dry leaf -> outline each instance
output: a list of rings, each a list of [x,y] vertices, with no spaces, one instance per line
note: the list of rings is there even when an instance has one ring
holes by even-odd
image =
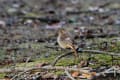
[[[79,72],[77,71],[73,72],[72,75],[73,77],[77,77],[79,74]]]

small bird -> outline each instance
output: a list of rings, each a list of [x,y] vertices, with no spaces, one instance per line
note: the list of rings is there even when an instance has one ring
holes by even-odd
[[[73,50],[75,58],[75,60],[78,59],[78,55],[76,50],[75,47],[75,46],[71,37],[67,31],[64,29],[62,28],[58,30],[58,34],[57,41],[59,45],[61,48],[65,49],[69,48]]]

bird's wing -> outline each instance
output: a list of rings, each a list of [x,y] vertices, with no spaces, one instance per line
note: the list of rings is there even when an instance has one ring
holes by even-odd
[[[64,36],[62,36],[62,38],[65,42],[67,44],[72,45],[73,43],[73,41],[70,35],[68,34],[64,34]]]

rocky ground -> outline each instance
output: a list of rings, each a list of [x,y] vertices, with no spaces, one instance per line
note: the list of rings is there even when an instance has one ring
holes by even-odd
[[[114,52],[114,53],[119,55],[120,45],[120,37],[119,39],[120,33],[120,1],[118,0],[105,0],[107,1],[101,0],[0,0],[0,56],[0,78],[5,78],[5,80],[9,79],[7,78],[12,78],[16,75],[21,74],[18,72],[20,71],[11,73],[11,72],[7,71],[4,72],[4,69],[9,69],[11,70],[17,68],[25,67],[25,69],[28,68],[36,67],[43,68],[43,64],[48,65],[50,65],[55,59],[58,55],[66,53],[71,51],[69,50],[65,50],[65,51],[60,48],[56,41],[57,35],[57,30],[62,27],[69,31],[71,33],[76,45],[81,49],[106,51],[107,52]],[[48,69],[38,70],[30,70],[30,72],[22,74],[21,75],[20,77],[16,77],[15,80],[49,80],[47,79],[56,80],[68,80],[72,77],[68,75],[70,74],[75,78],[79,80],[81,76],[88,79],[96,75],[96,71],[108,69],[113,69],[114,66],[120,67],[120,65],[119,56],[114,56],[114,58],[109,55],[90,55],[86,53],[82,54],[79,54],[82,56],[83,60],[80,61],[83,62],[92,57],[92,58],[89,65],[89,70],[92,70],[97,69],[91,73],[90,72],[89,78],[88,77],[84,77],[86,74],[82,74],[78,72],[66,71],[62,70],[58,71],[56,70],[52,71]],[[83,64],[81,63],[75,64],[73,61],[74,57],[70,55],[70,56],[64,58],[59,61],[56,65],[57,66],[63,66],[71,68],[72,67],[73,68],[77,65]],[[112,78],[106,76],[102,78],[109,78],[109,79],[106,80],[110,80],[113,78],[118,78],[118,79],[115,80],[119,80],[119,75],[117,73],[118,77],[113,76]],[[103,80],[97,77],[96,80]],[[113,58],[118,59],[113,62]],[[87,67],[81,66],[82,68],[86,68]],[[114,74],[112,72],[109,76]],[[85,38],[80,38],[83,36]],[[24,72],[23,70],[19,72]],[[12,74],[10,76],[9,73],[10,73]],[[100,69],[103,68],[105,69]]]

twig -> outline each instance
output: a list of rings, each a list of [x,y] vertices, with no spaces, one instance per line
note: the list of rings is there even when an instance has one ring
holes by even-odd
[[[68,77],[72,80],[77,80],[73,78],[68,71],[68,70],[65,69],[65,72]]]
[[[117,73],[120,74],[119,70],[120,72],[120,68],[115,66],[113,66],[109,68],[104,70],[105,71],[99,72],[98,72],[96,76],[104,75],[105,77],[105,74],[113,73],[115,77]]]
[[[55,66],[55,65],[61,58],[66,56],[70,54],[73,54],[71,53],[65,53],[67,54],[62,54],[55,59],[51,65],[54,66]]]
[[[84,53],[82,52],[93,54],[102,54],[114,56],[120,56],[120,53],[107,52],[103,51],[95,50],[84,50],[80,49],[82,50],[77,49],[78,54],[79,53]],[[54,66],[55,66],[56,63],[62,58],[68,55],[70,55],[74,52],[69,52],[65,54],[62,54],[55,59],[51,65]]]
[[[31,58],[32,57],[28,57],[26,60],[24,67],[24,69],[22,70],[25,70],[18,75],[13,76],[11,80],[13,80],[18,76],[19,76],[24,73],[26,72],[26,66],[29,61]]]
[[[27,63],[28,63],[31,58],[32,57],[28,57],[25,62],[24,68],[26,68]]]
[[[64,70],[71,71],[78,71],[82,74],[83,73],[88,73],[86,74],[90,73],[90,70],[88,70],[81,68],[72,68],[68,67],[56,66],[42,66],[44,67],[39,67],[25,68],[21,67],[14,69],[17,71],[24,71],[22,72],[21,72],[13,77],[12,80],[16,79],[16,77],[18,77],[26,73],[27,72],[35,70],[39,71],[40,70],[61,70],[66,71]],[[96,75],[96,77],[102,75],[110,73],[113,73],[114,74],[113,68],[117,71],[115,72],[119,74],[120,72],[119,73],[120,69],[119,67],[117,68],[114,67],[114,66],[106,70],[105,68],[105,70],[101,72],[97,72]],[[4,71],[8,72],[12,72],[12,70],[10,69],[5,69],[7,68],[3,69],[0,69],[0,74],[1,72],[4,73],[6,72]]]
[[[120,56],[120,53],[108,52],[96,50],[82,50],[77,52],[83,52],[95,54],[103,54],[116,56]]]
[[[25,70],[25,71],[38,70],[44,69],[47,70],[65,70],[66,69],[70,71],[80,71],[82,73],[88,73],[90,71],[85,69],[79,68],[72,68],[59,66],[53,66],[55,67],[51,66],[45,66],[43,67],[35,67],[29,68],[19,67],[15,69],[15,70],[20,72]],[[0,73],[7,73],[12,72],[12,69],[5,68],[1,68],[3,69],[0,69]]]
[[[62,70],[75,71],[79,71],[81,73],[89,73],[89,70],[87,70],[76,68],[72,68],[59,66],[58,67],[56,66],[52,67],[54,66],[42,66],[44,67],[40,67],[26,68],[26,69],[22,67],[23,68],[16,68],[16,71],[24,71],[22,72],[21,72],[13,77],[12,80],[13,80],[18,76],[20,76],[25,73],[33,70],[42,70],[40,69],[47,70]],[[11,72],[13,71],[9,69],[1,69],[0,72],[2,71],[3,72],[7,71],[8,73],[8,71]]]

